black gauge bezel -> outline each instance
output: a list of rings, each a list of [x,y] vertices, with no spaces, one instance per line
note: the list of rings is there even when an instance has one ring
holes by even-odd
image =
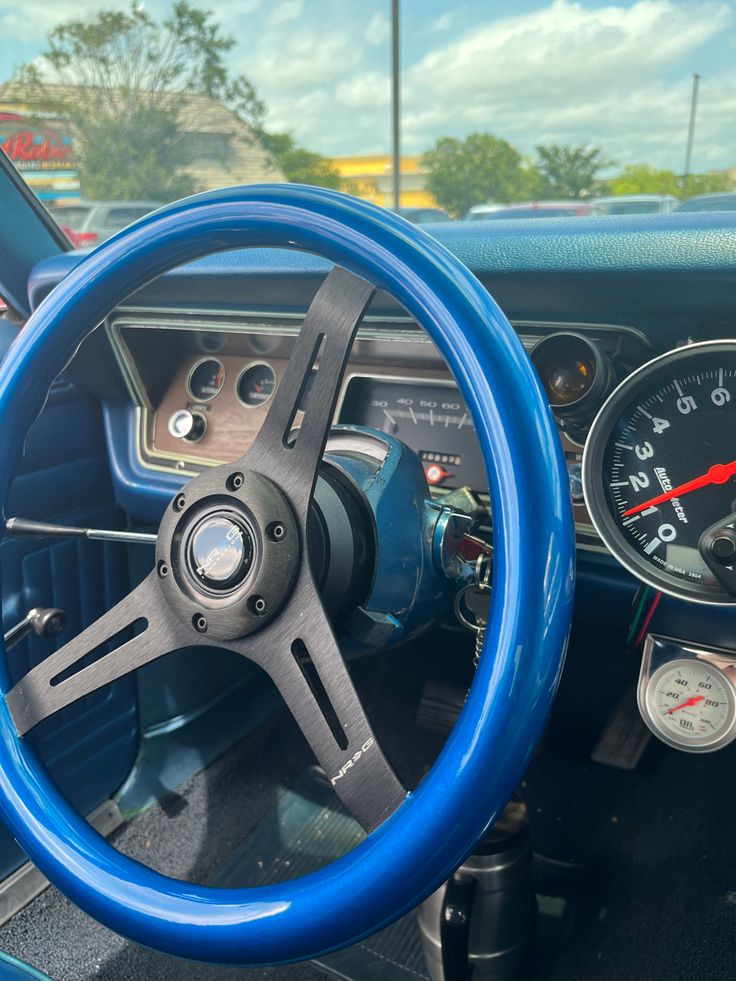
[[[691,602],[714,606],[736,605],[736,598],[720,588],[686,581],[657,568],[645,560],[628,541],[608,505],[603,468],[605,452],[615,426],[628,409],[635,406],[642,393],[655,385],[660,379],[671,380],[673,369],[702,355],[726,354],[736,358],[736,341],[721,340],[695,343],[666,352],[638,368],[618,385],[601,408],[588,433],[582,460],[583,494],[590,519],[598,534],[609,551],[624,568],[645,584],[668,595]]]
[[[224,386],[226,378],[226,372],[222,361],[218,358],[209,355],[201,358],[191,367],[187,376],[187,391],[191,399],[196,403],[203,404],[211,401],[219,395]],[[206,397],[201,397],[195,394],[192,388],[192,379],[195,372],[203,365],[211,362],[217,364],[222,371],[222,382],[216,392]]]
[[[258,409],[268,405],[275,394],[279,383],[276,370],[272,364],[266,361],[260,360],[256,360],[250,362],[242,368],[236,380],[235,387],[236,398],[243,407],[250,410]],[[257,367],[267,367],[273,376],[273,389],[269,396],[264,400],[256,404],[251,404],[245,401],[241,395],[240,390],[244,377]]]

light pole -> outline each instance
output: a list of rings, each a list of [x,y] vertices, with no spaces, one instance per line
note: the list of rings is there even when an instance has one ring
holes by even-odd
[[[392,102],[392,150],[393,190],[393,211],[398,211],[400,207],[400,73],[399,24],[399,0],[391,0],[392,6]]]
[[[690,114],[688,132],[683,182],[683,188],[686,192],[690,172],[696,117],[699,83],[701,76],[695,72],[692,77],[693,79]]]

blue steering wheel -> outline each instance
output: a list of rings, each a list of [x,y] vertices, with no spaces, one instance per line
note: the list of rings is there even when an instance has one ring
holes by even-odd
[[[155,570],[117,607],[13,685],[4,660],[0,669],[0,810],[12,833],[46,876],[76,904],[120,935],[173,955],[204,961],[261,965],[307,959],[355,942],[404,914],[448,878],[511,797],[538,742],[558,683],[571,617],[574,577],[574,538],[566,472],[560,444],[541,386],[513,329],[480,282],[437,241],[392,213],[336,192],[295,186],[266,185],[224,190],[190,198],[138,222],[84,259],[37,309],[0,366],[0,499],[5,503],[27,430],[42,409],[50,384],[85,336],[128,296],[164,271],[209,253],[249,246],[294,248],[316,253],[336,264],[313,304],[269,416],[255,444],[241,460],[194,478],[171,503],[161,524]],[[376,743],[352,691],[299,543],[334,405],[336,383],[373,286],[391,293],[428,332],[453,373],[474,421],[487,469],[494,524],[493,594],[483,653],[466,705],[438,760],[416,790],[405,794]],[[265,630],[271,646],[292,641],[296,596],[304,639],[329,696],[335,698],[343,729],[328,748],[320,733],[310,740],[329,776],[341,774],[349,758],[378,800],[360,818],[372,832],[355,850],[319,871],[295,880],[254,889],[214,889],[170,879],[116,852],[65,802],[23,734],[57,708],[199,634],[258,660]],[[246,603],[213,602],[204,625],[178,564],[177,542],[194,534],[213,494],[247,518],[261,568],[270,568],[268,615]],[[131,622],[131,612],[149,623],[143,634],[63,681],[58,677],[107,637]],[[320,344],[320,368],[295,445],[289,436],[298,399]],[[309,737],[308,689],[300,688],[289,706]],[[269,667],[277,678],[295,660],[286,647]],[[242,587],[227,580],[233,596]]]

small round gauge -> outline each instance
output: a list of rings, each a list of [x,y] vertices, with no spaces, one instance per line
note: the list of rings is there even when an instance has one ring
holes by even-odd
[[[221,390],[224,384],[225,374],[224,368],[220,361],[214,358],[207,358],[196,363],[190,372],[188,380],[188,388],[190,396],[197,402],[207,402],[216,396]]]
[[[654,672],[647,683],[641,708],[646,722],[656,735],[668,744],[689,752],[704,752],[722,748],[736,737],[736,700],[731,682],[720,669],[704,661],[682,658],[665,663]]]
[[[588,435],[583,460],[583,489],[589,514],[604,543],[623,566],[648,585],[672,595],[702,603],[721,604],[736,603],[736,355],[736,342],[724,341],[690,345],[661,356],[634,372],[613,392],[597,416]]]
[[[263,362],[258,362],[250,365],[243,370],[238,380],[237,387],[237,395],[242,404],[249,408],[259,407],[268,402],[275,392],[277,381],[276,372],[270,364]]]

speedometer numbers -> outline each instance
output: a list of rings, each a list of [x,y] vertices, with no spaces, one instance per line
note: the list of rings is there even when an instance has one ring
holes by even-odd
[[[589,513],[604,543],[626,568],[651,586],[680,597],[708,603],[735,603],[736,599],[736,471],[736,342],[709,342],[679,349],[650,362],[623,382],[604,405],[590,430],[583,461],[584,492]]]
[[[722,748],[736,737],[736,695],[733,680],[736,663],[731,653],[714,649],[695,648],[667,638],[652,635],[648,638],[643,655],[638,691],[639,708],[648,727],[664,742],[673,747],[690,752],[707,752]]]
[[[341,421],[372,427],[395,436],[417,453],[423,465],[428,483],[434,487],[453,489],[466,485],[478,490],[487,488],[487,479],[474,425],[466,406],[455,386],[438,380],[432,381],[386,377],[356,376],[349,381],[340,416]]]

